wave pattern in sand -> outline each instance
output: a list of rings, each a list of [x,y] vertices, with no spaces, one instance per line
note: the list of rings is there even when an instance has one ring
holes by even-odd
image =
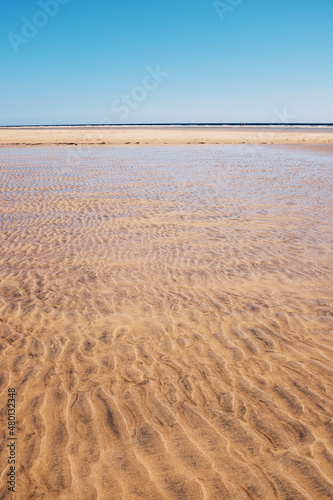
[[[0,162],[1,210],[0,255],[1,443],[1,499],[10,498],[4,486],[7,460],[6,439],[7,387],[16,387],[18,400],[17,417],[18,452],[17,499],[164,500],[333,499],[333,470],[332,203],[332,158],[327,155],[277,150],[264,147],[251,156],[232,146],[202,147],[89,149],[78,164],[69,162],[69,148],[2,148]]]

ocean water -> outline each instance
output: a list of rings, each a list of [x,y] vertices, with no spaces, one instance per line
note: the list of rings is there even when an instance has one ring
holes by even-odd
[[[260,127],[267,128],[267,127],[274,128],[333,128],[333,123],[274,123],[270,122],[266,123],[229,123],[225,122],[217,123],[194,123],[190,122],[188,123],[137,123],[119,124],[115,123],[105,124],[97,124],[93,123],[89,124],[60,124],[54,125],[44,124],[34,125],[30,124],[24,125],[11,125],[12,128],[27,127],[31,126],[34,127],[66,127],[70,126],[77,127],[111,127],[115,126],[119,127],[138,126],[150,127],[148,126],[173,127],[237,127],[244,126],[252,128]]]

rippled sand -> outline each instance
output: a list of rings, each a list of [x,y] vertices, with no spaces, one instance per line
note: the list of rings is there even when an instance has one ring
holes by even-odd
[[[332,186],[332,155],[306,150],[286,150],[263,146],[252,149],[228,146],[80,149],[80,159],[72,157],[70,148],[60,146],[52,148],[2,148],[0,160],[0,238],[1,428],[1,498],[11,498],[4,485],[7,459],[6,403],[8,386],[17,388],[17,499],[164,500],[333,499],[333,483]]]

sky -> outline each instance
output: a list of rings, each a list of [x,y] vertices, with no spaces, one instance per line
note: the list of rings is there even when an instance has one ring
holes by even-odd
[[[136,123],[276,123],[333,122],[333,4],[331,0],[140,0],[13,0],[2,3],[0,25],[0,125]]]

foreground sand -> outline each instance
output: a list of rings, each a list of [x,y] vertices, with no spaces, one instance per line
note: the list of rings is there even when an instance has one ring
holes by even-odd
[[[150,126],[114,127],[79,127],[69,126],[67,127],[38,127],[6,128],[0,127],[0,145],[77,145],[105,144],[110,145],[159,145],[212,144],[333,144],[333,128],[280,128],[248,127],[167,127],[160,126],[156,127]]]
[[[333,468],[332,205],[332,156],[315,152],[260,146],[251,152],[231,146],[193,148],[87,148],[76,164],[66,148],[2,148],[0,161],[1,211],[0,297],[1,369],[1,499],[15,498],[5,490],[7,451],[6,407],[8,386],[17,390],[17,499],[164,500],[333,499]]]

